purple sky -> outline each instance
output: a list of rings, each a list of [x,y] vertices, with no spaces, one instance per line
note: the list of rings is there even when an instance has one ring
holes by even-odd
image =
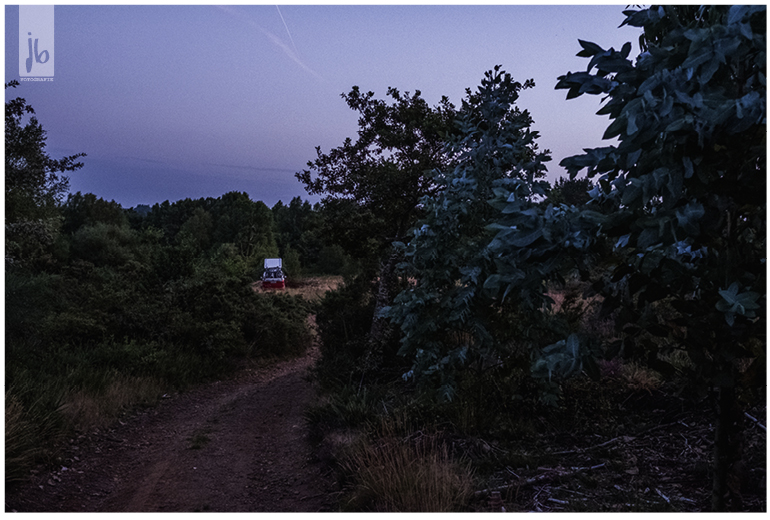
[[[293,174],[314,158],[316,145],[327,151],[357,133],[357,116],[339,96],[355,85],[384,99],[388,86],[411,92],[418,89],[432,106],[445,94],[458,107],[467,86],[475,90],[485,71],[499,63],[520,82],[532,77],[538,86],[521,94],[519,106],[530,111],[541,134],[540,147],[551,149],[550,181],[566,174],[557,164],[563,157],[580,153],[582,148],[599,146],[608,118],[595,115],[601,101],[595,96],[566,101],[566,91],[553,89],[560,74],[585,69],[588,60],[574,56],[580,50],[578,38],[616,49],[631,40],[636,56],[639,30],[620,26],[624,6],[516,6],[318,6],[132,6],[55,6],[55,75],[53,83],[25,83],[6,92],[6,97],[25,97],[48,133],[48,151],[54,158],[85,151],[85,168],[71,175],[71,191],[89,192],[127,207],[185,198],[217,197],[230,190],[244,191],[269,205],[298,196],[311,200]],[[18,7],[5,6],[5,82],[18,78]]]

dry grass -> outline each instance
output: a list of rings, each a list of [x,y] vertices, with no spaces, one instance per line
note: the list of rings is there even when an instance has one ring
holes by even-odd
[[[91,428],[105,426],[126,409],[141,404],[153,403],[162,392],[163,388],[157,380],[150,378],[129,377],[116,375],[103,391],[96,395],[82,390],[71,391],[65,398],[61,411],[67,423],[76,429],[83,431]]]
[[[446,512],[466,510],[473,491],[472,472],[468,463],[462,464],[453,460],[446,444],[439,442],[436,435],[421,435],[414,439],[414,435],[405,438],[389,435],[378,440],[376,444],[365,444],[353,452],[343,464],[343,468],[352,474],[354,479],[352,495],[347,504],[348,509],[357,511],[364,510],[382,512]]]
[[[36,435],[35,426],[28,416],[28,412],[24,408],[20,401],[10,392],[6,392],[5,397],[5,454],[6,482],[12,482],[20,480],[25,476],[28,469],[32,464],[39,449],[35,440]]]
[[[653,391],[658,389],[662,384],[662,380],[658,373],[644,367],[634,362],[623,365],[622,376],[628,387],[629,388],[636,391],[645,391],[651,394]]]
[[[555,302],[548,313],[552,315],[563,313],[579,320],[579,328],[585,333],[608,340],[615,338],[614,324],[612,320],[607,318],[601,319],[599,318],[603,297],[597,294],[590,296],[583,296],[585,288],[582,284],[572,282],[561,288],[552,288],[545,293]]]
[[[301,296],[307,300],[317,300],[322,298],[327,291],[334,290],[342,283],[342,276],[322,276],[318,277],[309,277],[296,280],[289,280],[287,287],[284,289],[263,289],[260,282],[255,282],[252,286],[256,292],[275,292]]]

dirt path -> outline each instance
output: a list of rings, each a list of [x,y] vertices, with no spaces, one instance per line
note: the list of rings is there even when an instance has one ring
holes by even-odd
[[[134,416],[112,429],[72,439],[63,459],[65,465],[53,473],[38,473],[32,483],[23,489],[11,490],[6,498],[6,511],[163,512],[219,511],[309,512],[333,510],[334,483],[322,466],[312,460],[302,411],[314,396],[314,387],[307,377],[308,370],[319,354],[315,346],[306,356],[266,368],[247,370],[234,379],[211,384],[165,400],[157,407]]]

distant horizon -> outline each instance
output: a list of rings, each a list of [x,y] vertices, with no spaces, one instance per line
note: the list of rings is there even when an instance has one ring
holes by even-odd
[[[91,157],[81,158],[85,168],[65,175],[69,178],[69,194],[80,193],[91,193],[103,199],[118,202],[125,210],[140,205],[152,206],[167,201],[171,203],[186,199],[217,198],[229,192],[246,192],[253,201],[261,201],[271,208],[280,200],[286,205],[297,196],[313,204],[321,200],[321,196],[308,194],[300,181],[296,179],[294,170],[282,168],[240,168],[233,166],[212,166],[212,176],[193,172],[184,172],[180,169],[170,171],[166,168],[152,165],[134,167],[126,166],[118,172],[114,171],[114,167],[110,162],[111,175],[105,176],[100,173],[100,160],[96,159],[89,169],[87,162]],[[162,173],[182,173],[187,181],[183,184],[169,184],[161,187],[168,193],[177,193],[177,196],[152,197],[141,193],[141,187],[136,186],[137,182],[151,182],[153,178],[162,177]],[[223,184],[222,179],[231,177],[215,174],[221,170],[237,170],[240,169],[254,170],[262,173],[263,177],[258,178],[245,175],[241,179],[236,178]],[[99,193],[101,186],[104,191],[120,191],[121,197],[106,197]],[[264,175],[272,179],[268,187],[264,186]],[[50,154],[54,158],[60,158],[63,154],[58,155]],[[222,193],[215,194],[218,189]]]

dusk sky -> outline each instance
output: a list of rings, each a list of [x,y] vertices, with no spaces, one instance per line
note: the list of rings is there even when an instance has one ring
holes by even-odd
[[[499,64],[517,80],[535,79],[536,88],[522,92],[518,106],[529,110],[541,135],[538,146],[552,150],[548,178],[552,181],[565,174],[558,161],[587,147],[604,146],[601,137],[609,120],[594,113],[601,107],[597,95],[566,101],[566,90],[554,90],[558,75],[585,69],[588,59],[576,57],[579,38],[617,49],[629,40],[634,46],[632,57],[638,54],[638,29],[622,27],[624,4],[592,6],[507,5],[477,6],[340,5],[133,6],[59,5],[55,7],[55,77],[51,83],[26,82],[6,92],[6,98],[25,97],[48,134],[48,153],[55,158],[85,151],[84,168],[70,175],[71,191],[89,192],[127,207],[188,198],[217,197],[229,191],[242,191],[272,207],[279,199],[286,203],[296,196],[316,202],[293,175],[316,157],[315,146],[327,151],[356,136],[358,117],[339,95],[357,85],[383,99],[389,86],[411,92],[418,89],[432,106],[445,94],[458,107],[468,86],[474,90],[486,71]],[[19,78],[18,6],[5,6],[5,82]]]

